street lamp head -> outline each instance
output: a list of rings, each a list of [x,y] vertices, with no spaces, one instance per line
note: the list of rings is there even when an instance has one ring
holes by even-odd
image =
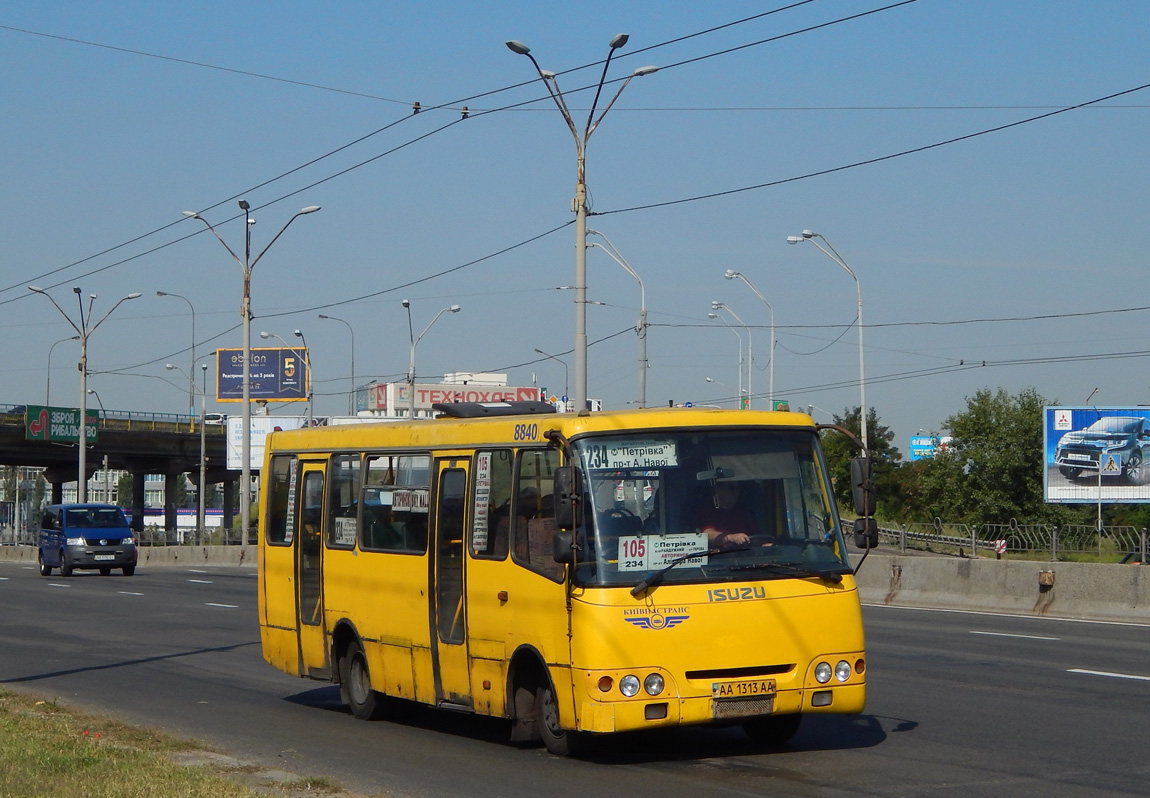
[[[552,80],[556,77],[556,73],[552,71],[540,69],[539,72],[541,76],[544,80]]]
[[[330,319],[331,317],[324,314],[318,314],[318,318],[323,319]]]
[[[143,295],[139,292],[134,292],[127,295],[124,299],[135,299],[140,297]]]
[[[404,299],[401,301],[402,307],[406,308],[410,308],[410,302],[408,299]]]
[[[321,206],[313,205],[302,208],[299,212],[299,214],[308,214],[316,212],[321,210]]]
[[[715,381],[710,377],[707,377],[706,376],[705,381],[710,383]]]
[[[157,296],[166,296],[170,295],[168,293],[161,290],[157,290],[156,293]]]
[[[245,199],[239,199],[238,204],[239,208],[245,211],[250,210],[250,205]]]
[[[82,291],[80,287],[76,286],[74,286],[72,290],[78,295],[82,293]]]
[[[455,313],[459,312],[461,310],[461,306],[457,304],[453,305],[449,307],[449,312]]]
[[[802,237],[805,239],[810,239],[816,237],[818,234],[813,231],[805,228],[802,232]]]
[[[725,307],[724,303],[717,301],[712,301],[711,304],[712,309],[715,310]]]
[[[619,33],[609,42],[609,46],[612,50],[617,49],[625,45],[629,39],[629,34],[623,33]]]
[[[202,363],[201,366],[202,371],[206,373],[208,366],[206,363]]]
[[[165,364],[165,369],[169,370],[173,370],[176,368],[173,364],[167,363],[169,364]]]
[[[718,315],[712,312],[713,313],[708,313],[707,315],[709,319],[719,319]]]
[[[504,43],[514,53],[522,55],[528,55],[530,52],[530,48],[522,42],[515,40],[509,40]]]
[[[294,336],[302,338],[303,336],[301,330],[297,329],[295,330],[294,331]]]
[[[182,211],[182,214],[187,217],[197,219],[201,218],[197,212],[185,210],[186,211]]]
[[[658,71],[659,67],[654,65],[648,65],[643,67],[638,68],[633,72],[633,76],[643,76],[651,74]]]
[[[805,239],[800,236],[793,236],[787,236],[786,242],[793,245],[800,243]]]
[[[28,285],[28,289],[34,292],[43,294],[46,293],[44,289],[40,287],[36,286]]]
[[[725,278],[729,280],[734,279],[741,276],[739,272],[731,269],[727,269],[725,273]]]
[[[264,339],[268,339],[272,337],[271,334],[265,331],[261,331],[260,333],[260,337]]]

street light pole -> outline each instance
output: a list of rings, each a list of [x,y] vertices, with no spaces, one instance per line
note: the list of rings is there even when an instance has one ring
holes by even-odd
[[[725,310],[743,327],[747,334],[747,390],[746,409],[750,409],[751,398],[753,394],[752,382],[753,366],[752,334],[749,326],[730,308],[722,302],[718,301],[712,301],[711,306],[713,311],[721,309]]]
[[[257,263],[296,218],[302,215],[313,213],[320,210],[320,206],[307,206],[293,215],[255,258],[251,260],[251,227],[256,221],[250,217],[250,204],[241,198],[238,202],[245,215],[245,254],[242,260],[235,254],[210,223],[196,212],[183,210],[183,215],[202,221],[243,270],[243,291],[241,312],[243,331],[242,400],[241,482],[240,486],[241,522],[240,542],[245,543],[248,535],[251,517],[251,471],[250,458],[251,454],[250,357],[251,350],[250,331],[250,289],[251,273]]]
[[[314,410],[312,376],[310,360],[310,351],[306,343],[306,339],[300,329],[294,329],[294,335],[300,339],[303,346],[303,356],[305,367],[305,376],[307,392],[308,410],[308,426],[314,425]]]
[[[628,34],[619,33],[609,43],[609,51],[582,134],[576,127],[562,93],[558,86],[556,74],[542,69],[525,44],[516,40],[507,40],[506,45],[512,52],[528,57],[570,129],[575,140],[577,160],[577,180],[573,208],[576,215],[575,342],[574,350],[575,370],[575,405],[578,413],[587,414],[586,262],[587,214],[585,172],[585,151],[589,138],[633,77],[651,74],[659,69],[653,65],[638,68],[624,80],[611,100],[595,120],[596,108],[614,51],[628,43]]]
[[[347,326],[351,339],[350,358],[351,366],[351,370],[349,398],[349,415],[355,416],[355,395],[356,391],[355,372],[355,341],[354,330],[350,324],[344,319],[323,314],[318,314],[318,318],[322,319],[338,321]]]
[[[306,348],[306,341],[304,341],[304,349],[302,350],[292,345],[277,334],[266,331],[259,332],[260,338],[267,340],[273,338],[277,339],[289,350],[302,360],[304,364],[306,387],[307,389],[305,397],[309,403],[308,422],[308,426],[311,426],[312,414],[310,406],[311,400],[311,393],[310,388],[311,384],[310,365],[309,355]],[[298,337],[303,338],[301,331],[297,329],[293,333]]]
[[[725,273],[725,279],[741,279],[769,309],[770,315],[770,335],[771,339],[769,353],[769,389],[768,393],[769,409],[775,410],[773,395],[775,353],[775,324],[773,307],[744,274],[728,268]]]
[[[79,340],[79,336],[71,336],[71,337],[60,339],[54,342],[50,347],[47,362],[46,395],[45,406],[51,407],[50,396],[50,382],[52,355],[57,344],[67,341],[74,340]]]
[[[646,374],[648,363],[646,347],[647,339],[647,313],[645,299],[645,288],[642,279],[616,249],[611,241],[603,233],[588,228],[588,233],[602,238],[607,244],[606,248],[595,241],[588,246],[596,247],[604,251],[638,282],[641,294],[640,315],[637,331],[639,339],[639,408],[646,408]]]
[[[569,398],[569,375],[568,366],[566,362],[556,356],[543,351],[543,350],[536,348],[534,350],[537,354],[541,354],[550,359],[555,360],[563,366],[565,377],[564,399],[565,411],[566,409],[566,404]]]
[[[28,286],[29,290],[46,296],[74,329],[81,344],[81,357],[78,367],[81,378],[78,441],[79,451],[77,497],[78,504],[87,501],[87,426],[86,422],[87,408],[87,345],[89,337],[124,301],[138,298],[142,295],[137,291],[127,295],[119,300],[94,324],[90,325],[92,307],[96,298],[95,294],[90,295],[87,313],[85,313],[81,290],[78,286],[72,288],[78,299],[80,322],[78,326],[59,305],[52,296],[38,286]]]
[[[405,298],[402,303],[407,312],[409,324],[410,354],[408,377],[409,395],[409,418],[414,419],[416,410],[415,395],[415,355],[417,345],[444,312],[458,313],[461,309],[460,305],[454,304],[440,310],[431,320],[418,337],[413,337],[410,301]]]
[[[156,295],[160,297],[169,296],[181,299],[188,305],[191,312],[191,325],[190,370],[188,374],[189,383],[188,396],[188,403],[190,410],[190,414],[194,415],[195,404],[194,403],[194,365],[196,361],[195,353],[196,335],[196,316],[194,307],[190,300],[185,296],[169,292],[157,290]]]
[[[864,456],[869,453],[867,430],[867,407],[865,397],[864,353],[863,340],[863,310],[860,281],[855,273],[824,236],[806,228],[799,236],[787,236],[788,244],[797,244],[805,241],[811,243],[846,271],[855,280],[857,296],[857,326],[860,400],[860,427],[862,448]],[[816,238],[822,239],[826,247],[819,243]]]
[[[737,369],[739,400],[740,405],[744,396],[743,385],[743,375],[742,371],[743,363],[743,359],[742,338],[738,331],[724,318],[713,312],[708,314],[708,318],[722,322],[725,326],[733,332],[738,340],[738,354]]]

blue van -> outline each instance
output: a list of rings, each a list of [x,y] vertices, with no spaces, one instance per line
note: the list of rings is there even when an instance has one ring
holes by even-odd
[[[120,568],[125,576],[133,576],[137,562],[137,552],[133,533],[120,507],[106,504],[64,504],[47,506],[41,519],[38,552],[41,576],[49,576],[54,568],[59,568],[61,576],[69,577],[75,569],[99,570],[102,575],[109,575],[113,568]]]

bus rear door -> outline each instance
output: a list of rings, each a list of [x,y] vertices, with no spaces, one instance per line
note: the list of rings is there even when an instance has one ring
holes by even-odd
[[[464,582],[464,546],[467,505],[467,479],[469,460],[460,457],[437,459],[435,501],[435,531],[432,569],[434,581],[434,606],[431,615],[431,636],[436,699],[440,705],[473,708],[469,675]]]

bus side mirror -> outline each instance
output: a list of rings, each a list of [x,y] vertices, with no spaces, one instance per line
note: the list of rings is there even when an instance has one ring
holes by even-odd
[[[564,564],[572,564],[574,561],[572,546],[573,532],[563,530],[555,533],[552,539],[552,552],[553,558],[557,563]]]
[[[553,504],[556,524],[560,530],[572,530],[578,526],[578,472],[574,466],[560,466],[554,472],[553,495]]]
[[[868,517],[873,515],[877,504],[877,493],[873,479],[872,462],[869,457],[863,456],[851,459],[851,485],[854,510],[857,515]]]
[[[867,550],[877,547],[879,543],[878,538],[878,527],[877,522],[873,517],[858,518],[854,521],[853,532],[854,544],[857,548]]]

